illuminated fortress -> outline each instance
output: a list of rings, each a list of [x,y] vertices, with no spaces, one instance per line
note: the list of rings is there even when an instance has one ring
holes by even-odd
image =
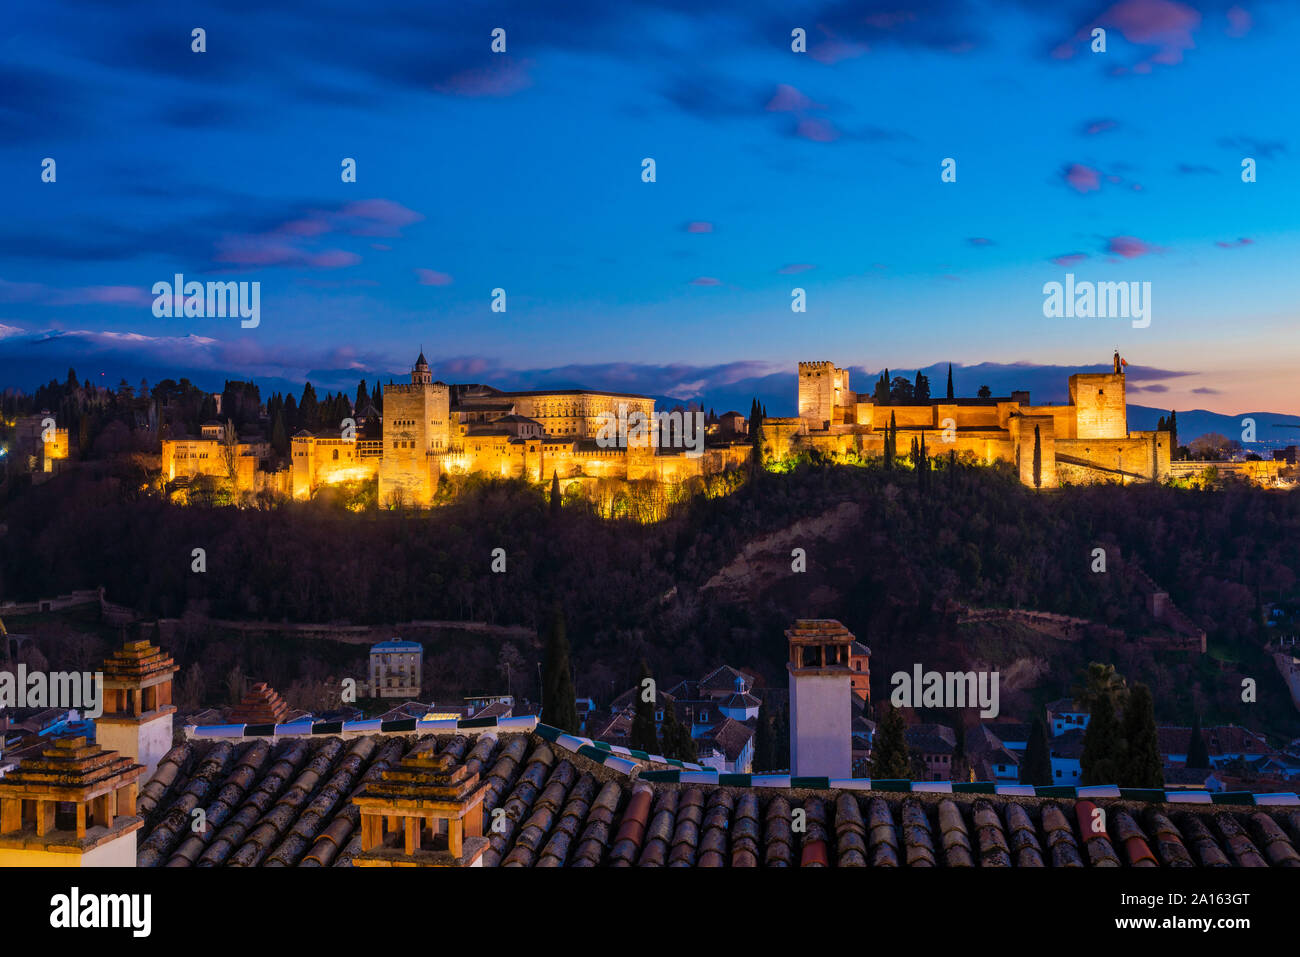
[[[555,474],[565,483],[604,479],[645,480],[676,484],[743,465],[751,456],[751,441],[740,430],[713,436],[698,456],[676,448],[597,441],[603,424],[621,414],[637,413],[656,420],[655,400],[643,395],[586,389],[508,392],[485,385],[450,385],[432,379],[429,365],[421,353],[407,383],[388,385],[383,396],[382,435],[300,432],[292,437],[289,471],[267,472],[269,449],[264,441],[223,446],[219,426],[205,426],[201,438],[163,440],[162,463],[165,480],[204,475],[231,477],[238,491],[273,490],[307,500],[322,486],[355,480],[376,480],[382,505],[429,506],[444,476],[474,473],[546,483]],[[1116,354],[1112,372],[1070,375],[1068,405],[1033,405],[1026,391],[998,397],[933,399],[919,404],[879,403],[850,389],[848,372],[827,361],[798,364],[798,416],[763,418],[764,457],[773,462],[814,451],[838,461],[862,461],[882,455],[891,423],[897,430],[896,452],[905,453],[914,438],[923,440],[930,456],[956,456],[987,464],[1000,460],[1016,464],[1022,483],[1035,486],[1034,463],[1039,462],[1038,485],[1048,488],[1070,483],[1162,481],[1170,475],[1170,433],[1127,430],[1124,366]]]
[[[829,362],[801,362],[798,369],[798,416],[764,419],[765,439],[776,459],[804,449],[814,449],[835,458],[883,456],[886,430],[893,424],[897,429],[896,452],[905,454],[913,439],[924,440],[927,453],[935,458],[955,451],[959,457],[990,464],[997,459],[1017,464],[1020,480],[1033,487],[1036,447],[1039,464],[1039,486],[1049,488],[1067,484],[1149,482],[1166,480],[1170,473],[1170,434],[1166,431],[1130,431],[1127,426],[1124,365],[1116,352],[1111,372],[1070,375],[1068,405],[1032,405],[1028,392],[1013,392],[1007,397],[938,398],[919,404],[876,404],[870,395],[850,391],[848,372]]]

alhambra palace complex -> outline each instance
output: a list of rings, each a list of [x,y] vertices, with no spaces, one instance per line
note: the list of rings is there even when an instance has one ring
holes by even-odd
[[[412,370],[410,383],[385,388],[381,438],[301,432],[293,436],[290,471],[268,472],[269,446],[262,442],[237,444],[236,488],[246,491],[268,487],[306,500],[322,485],[377,477],[381,503],[428,506],[443,475],[478,473],[546,482],[555,474],[566,484],[604,478],[680,483],[744,464],[751,453],[742,418],[732,414],[736,427],[711,439],[701,455],[636,441],[605,448],[596,439],[605,417],[639,412],[654,421],[654,398],[588,389],[507,393],[484,385],[450,385],[433,380],[423,353]],[[848,371],[827,362],[800,362],[798,368],[798,416],[764,418],[765,453],[777,460],[812,449],[841,461],[882,455],[891,420],[898,430],[897,451],[906,451],[912,438],[923,440],[930,455],[956,454],[988,464],[998,459],[1017,464],[1022,482],[1034,486],[1034,448],[1038,444],[1041,487],[1098,482],[1159,482],[1170,475],[1170,433],[1127,429],[1124,370],[1117,354],[1112,372],[1071,374],[1067,405],[1035,406],[1025,391],[1005,397],[935,399],[919,405],[875,404],[870,395],[850,391]],[[166,480],[204,475],[225,477],[219,424],[210,423],[200,438],[167,439],[162,442],[162,470]]]

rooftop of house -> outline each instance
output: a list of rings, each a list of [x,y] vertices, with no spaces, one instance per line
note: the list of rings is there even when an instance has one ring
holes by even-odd
[[[358,812],[350,797],[417,746],[449,757],[485,782],[484,820],[501,820],[502,828],[489,828],[485,866],[990,866],[994,867],[1233,866],[1300,867],[1300,801],[1293,795],[1277,796],[1004,785],[792,778],[787,775],[730,775],[669,765],[663,758],[598,745],[525,719],[481,722],[358,722],[353,732],[335,724],[287,736],[268,726],[207,729],[168,753],[140,794],[139,813],[146,819],[137,848],[140,866],[348,866],[359,849]],[[202,806],[210,826],[200,835],[190,829],[191,811]],[[1106,808],[1105,829],[1093,831],[1096,806]],[[793,829],[793,810],[803,809],[806,828]]]
[[[1061,698],[1048,703],[1045,707],[1047,712],[1054,715],[1069,714],[1090,714],[1090,709],[1073,699],[1069,698]]]
[[[1202,737],[1208,753],[1212,756],[1230,754],[1266,754],[1273,750],[1262,736],[1250,730],[1233,724],[1202,728]],[[1186,754],[1191,740],[1191,727],[1157,726],[1157,747],[1160,754]]]
[[[713,743],[724,755],[728,761],[736,761],[755,735],[755,729],[746,724],[727,717],[700,740]]]
[[[1080,758],[1083,752],[1086,730],[1079,728],[1075,728],[1049,739],[1051,756],[1065,758]]]
[[[926,754],[952,754],[956,748],[956,739],[954,731],[947,726],[930,723],[914,725],[906,729],[905,736],[908,747]]]

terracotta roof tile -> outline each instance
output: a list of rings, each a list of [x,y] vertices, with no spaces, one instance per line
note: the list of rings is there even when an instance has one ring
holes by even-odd
[[[145,820],[138,858],[141,866],[349,866],[359,849],[359,815],[352,795],[412,752],[436,754],[481,775],[484,785],[485,866],[552,867],[779,867],[800,866],[1027,867],[1206,866],[1299,867],[1300,810],[1260,806],[1145,804],[1127,800],[970,795],[672,783],[626,776],[628,763],[615,754],[531,734],[484,729],[478,733],[391,734],[215,740],[199,738],[169,751],[141,793],[140,811]],[[197,834],[191,826],[195,809],[204,811],[208,827]]]

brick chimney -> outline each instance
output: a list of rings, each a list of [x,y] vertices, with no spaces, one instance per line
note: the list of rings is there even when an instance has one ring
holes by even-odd
[[[145,639],[128,642],[105,661],[103,668],[105,698],[102,715],[96,720],[96,741],[106,748],[117,752],[143,766],[145,782],[151,777],[161,759],[172,746],[174,706],[172,702],[173,675],[179,670],[170,656]]]

